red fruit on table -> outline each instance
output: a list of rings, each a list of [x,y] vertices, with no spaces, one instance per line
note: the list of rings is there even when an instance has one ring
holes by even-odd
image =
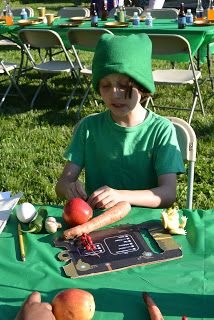
[[[72,227],[85,223],[92,218],[93,214],[93,211],[91,207],[85,201],[80,198],[73,198],[67,202],[64,208],[63,214],[62,216],[64,220],[68,225]]]
[[[93,318],[95,311],[95,302],[92,294],[84,290],[78,289],[67,289],[58,293],[54,298],[52,302],[53,313],[56,319],[57,320],[90,320]]]

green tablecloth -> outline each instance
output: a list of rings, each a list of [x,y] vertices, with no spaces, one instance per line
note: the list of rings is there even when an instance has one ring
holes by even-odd
[[[50,302],[56,293],[66,288],[81,288],[89,291],[94,295],[96,302],[96,311],[94,320],[145,320],[149,319],[146,307],[141,297],[141,291],[149,292],[161,309],[165,320],[181,320],[181,315],[187,315],[189,320],[214,319],[214,235],[214,210],[198,210],[192,211],[184,210],[180,212],[188,216],[187,231],[187,236],[174,236],[175,240],[181,245],[183,252],[183,258],[176,260],[143,266],[131,268],[125,270],[76,279],[72,279],[65,277],[62,267],[64,263],[57,260],[57,254],[62,250],[52,246],[54,235],[42,234],[29,234],[24,237],[27,258],[26,262],[21,262],[17,234],[17,217],[12,215],[5,229],[0,236],[0,259],[1,269],[0,292],[0,320],[12,320],[17,312],[24,299],[34,290],[40,291],[44,300]],[[149,220],[160,219],[160,210],[133,208],[129,215],[121,223],[138,223]],[[47,207],[50,216],[61,217],[62,208],[56,207]]]
[[[190,44],[193,56],[195,56],[198,50],[200,49],[200,58],[203,63],[206,57],[207,49],[207,44],[214,39],[214,26],[188,26],[184,29],[178,29],[177,21],[170,19],[155,19],[153,22],[153,27],[149,28],[146,26],[144,22],[141,22],[139,26],[135,27],[130,23],[129,27],[125,28],[110,28],[111,31],[116,34],[124,34],[144,32],[147,33],[154,33],[161,34],[165,33],[170,34],[176,34],[184,36],[188,40]],[[30,26],[30,28],[40,28],[51,29],[57,31],[62,37],[66,45],[68,46],[68,43],[66,35],[68,28],[61,28],[59,25],[64,22],[68,22],[68,19],[56,19],[51,27],[46,24],[41,24]],[[8,27],[0,24],[0,35],[9,34],[17,42],[17,32],[22,28],[15,24],[14,26]],[[90,21],[85,21],[79,28],[91,28]],[[99,27],[105,27],[105,22],[99,20]],[[178,61],[187,61],[187,56],[182,58],[176,59]],[[15,18],[15,23],[17,20]]]

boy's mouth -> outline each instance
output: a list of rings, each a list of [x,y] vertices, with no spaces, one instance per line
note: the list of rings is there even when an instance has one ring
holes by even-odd
[[[125,106],[125,104],[121,103],[112,103],[112,107],[117,108],[124,108]]]

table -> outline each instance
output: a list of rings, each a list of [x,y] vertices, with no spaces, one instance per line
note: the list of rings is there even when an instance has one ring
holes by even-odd
[[[164,34],[162,33],[177,34],[183,36],[189,41],[193,55],[194,57],[200,48],[200,58],[201,62],[205,61],[207,53],[207,46],[214,38],[214,26],[188,26],[184,29],[178,29],[177,22],[171,19],[154,19],[152,28],[147,27],[144,22],[141,22],[139,26],[135,27],[130,23],[129,27],[125,28],[110,28],[111,31],[116,34],[126,35],[132,33],[139,33],[143,32],[149,34],[147,33],[151,33]],[[55,30],[57,32],[61,35],[65,43],[68,46],[66,35],[68,28],[61,28],[59,25],[64,22],[68,22],[68,19],[61,18],[55,20],[52,26],[48,26],[47,24],[39,24],[24,28],[42,28]],[[16,24],[15,25],[10,27],[6,26],[0,25],[0,35],[9,34],[14,41],[18,41],[17,38],[17,32],[22,28]],[[85,21],[79,28],[90,28],[90,21]],[[177,57],[176,61],[187,61],[188,58],[184,56],[180,58]],[[99,27],[104,27],[105,21],[99,21]],[[15,23],[19,19],[15,18]],[[111,18],[107,21],[113,21]]]
[[[173,236],[177,243],[181,245],[183,252],[183,258],[170,261],[131,268],[125,270],[76,279],[66,278],[62,269],[64,262],[58,261],[56,256],[62,249],[53,247],[52,243],[56,235],[42,234],[29,234],[24,237],[26,252],[26,262],[21,262],[17,234],[17,219],[15,214],[12,215],[5,229],[0,236],[0,257],[1,270],[0,293],[0,320],[13,320],[24,299],[34,290],[40,291],[44,301],[50,302],[57,292],[67,288],[79,288],[87,290],[94,295],[96,303],[96,311],[94,320],[143,320],[149,320],[147,310],[141,297],[141,291],[149,292],[160,308],[165,320],[181,320],[182,315],[187,315],[189,320],[214,319],[214,259],[213,255],[214,249],[214,210],[193,210],[181,210],[188,218],[187,229],[187,236]],[[116,224],[139,223],[150,220],[160,219],[160,209],[146,209],[134,207],[126,218]],[[61,217],[62,208],[55,206],[47,206],[49,216]],[[60,217],[58,222],[63,222]]]

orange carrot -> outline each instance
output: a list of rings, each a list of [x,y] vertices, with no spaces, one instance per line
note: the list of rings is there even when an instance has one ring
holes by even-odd
[[[95,230],[113,223],[120,220],[128,214],[131,209],[131,205],[127,202],[123,201],[118,203],[117,204],[100,215],[94,218],[83,224],[74,227],[64,231],[63,234],[63,238],[65,239],[69,239],[80,236],[84,233],[89,233]]]
[[[148,293],[144,292],[143,295],[144,302],[146,303],[149,312],[150,318],[152,320],[164,320],[164,319],[159,309],[156,304],[155,304],[153,300],[149,295]]]

